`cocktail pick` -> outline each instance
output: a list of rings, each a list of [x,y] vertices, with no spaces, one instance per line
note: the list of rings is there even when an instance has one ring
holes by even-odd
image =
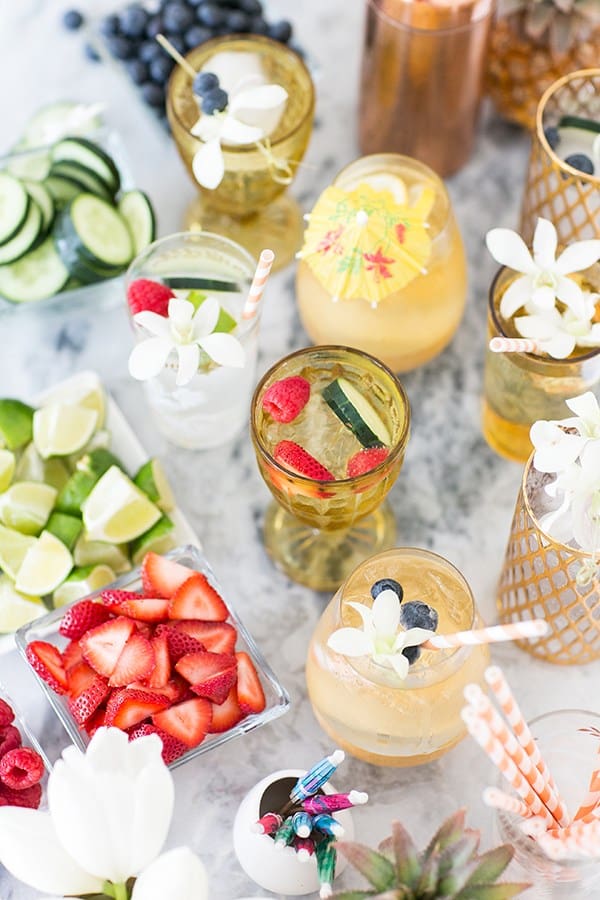
[[[336,750],[333,754],[323,759],[316,764],[304,775],[300,777],[290,794],[290,799],[294,804],[302,801],[316,793],[330,778],[345,758],[345,753],[340,750]]]
[[[160,45],[177,64],[182,67],[187,74],[193,79],[194,79],[197,73],[186,59],[182,56],[168,39],[162,34],[156,35],[156,40]]]
[[[275,833],[280,828],[283,823],[283,818],[278,814],[269,812],[260,818],[252,827],[252,831],[256,833],[270,835]]]
[[[313,828],[329,836],[340,837],[344,835],[344,828],[336,819],[327,813],[321,813],[313,819]]]
[[[303,838],[296,836],[294,839],[293,847],[296,852],[298,860],[301,862],[307,862],[315,854],[315,845],[313,840],[309,838]]]
[[[320,813],[330,813],[350,808],[355,806],[364,804],[368,802],[368,794],[360,791],[351,791],[351,793],[343,794],[318,795],[308,798],[302,802],[302,808],[312,815],[317,815]]]
[[[282,849],[286,846],[292,843],[295,835],[293,824],[293,817],[290,816],[283,822],[274,835],[275,845],[276,849]]]
[[[318,877],[321,885],[320,892],[320,896],[321,900],[325,900],[332,896],[333,890],[332,888],[335,872],[337,853],[335,846],[335,840],[331,838],[322,841],[316,845],[316,853]]]
[[[313,821],[311,815],[303,810],[294,813],[292,820],[292,824],[296,835],[301,838],[308,838],[313,828]]]

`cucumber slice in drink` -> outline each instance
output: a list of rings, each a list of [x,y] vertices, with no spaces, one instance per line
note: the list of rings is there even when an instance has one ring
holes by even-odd
[[[170,276],[166,275],[161,277],[161,281],[167,286],[175,290],[194,290],[218,292],[239,292],[243,290],[245,285],[239,283],[217,279],[192,276]]]
[[[133,481],[148,497],[155,504],[163,511],[167,512],[173,509],[175,504],[174,497],[160,461],[155,458],[145,463],[138,471],[134,477]]]
[[[48,520],[45,530],[52,534],[64,543],[67,548],[72,551],[83,528],[82,519],[59,512],[53,512]]]
[[[598,121],[572,115],[563,115],[560,119],[558,125],[558,129],[567,128],[574,128],[591,132],[596,134],[600,133],[600,122]]]
[[[363,447],[371,447],[390,446],[393,441],[386,425],[369,401],[346,379],[342,377],[332,382],[322,390],[322,397],[330,408],[345,426],[353,432]]]
[[[23,184],[14,176],[5,172],[0,172],[0,245],[4,245],[13,239],[21,230],[28,215],[30,204],[30,198]]]
[[[147,195],[139,190],[133,190],[123,194],[118,203],[118,209],[129,230],[133,246],[134,256],[136,256],[156,238],[156,224],[154,212],[151,202]]]
[[[0,445],[12,451],[19,449],[31,441],[33,429],[33,417],[35,410],[31,407],[19,400],[11,398],[1,398],[0,403]]]
[[[39,246],[12,263],[0,266],[0,295],[15,303],[25,303],[34,302],[54,296],[63,289],[69,278],[69,273],[55,247],[51,237],[47,237]]]

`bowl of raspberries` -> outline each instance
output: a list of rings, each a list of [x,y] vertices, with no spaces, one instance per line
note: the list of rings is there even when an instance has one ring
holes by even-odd
[[[11,806],[38,809],[42,803],[43,789],[49,766],[37,742],[16,710],[13,702],[0,686],[0,806]]]

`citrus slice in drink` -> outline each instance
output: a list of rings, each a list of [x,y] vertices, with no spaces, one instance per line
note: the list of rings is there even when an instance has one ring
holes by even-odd
[[[21,401],[10,398],[1,398],[0,403],[0,445],[12,451],[20,448],[29,442],[32,436],[32,425],[34,413],[34,409]]]
[[[53,602],[55,607],[59,607],[83,598],[111,583],[116,577],[115,573],[109,566],[102,564],[100,565],[83,567],[74,569],[64,582],[53,592]]]
[[[62,541],[71,552],[83,528],[83,524],[80,518],[59,512],[54,511],[50,516],[46,525],[46,531],[52,534]]]
[[[97,411],[80,406],[61,403],[52,403],[36,411],[33,418],[33,438],[37,451],[43,459],[53,456],[66,456],[79,450],[87,444],[95,430],[98,416]]]
[[[0,518],[5,525],[27,535],[38,535],[46,523],[56,500],[57,492],[55,488],[39,482],[24,481],[15,483],[0,496]]]
[[[0,569],[14,580],[15,580],[26,553],[36,541],[35,537],[25,535],[13,529],[0,525]]]
[[[150,528],[161,516],[160,510],[129,478],[123,471],[113,465],[98,481],[81,507],[87,538],[117,544],[126,543],[138,537]]]
[[[0,449],[0,492],[5,491],[9,486],[12,480],[15,470],[16,463],[14,453],[5,449]]]
[[[97,412],[96,428],[102,428],[105,418],[105,394],[99,379],[93,372],[84,372],[70,378],[48,392],[43,405],[57,403],[81,406]]]
[[[402,206],[406,204],[407,200],[407,190],[404,181],[398,176],[387,173],[376,173],[366,176],[358,176],[349,183],[344,183],[344,190],[348,191],[352,191],[356,189],[362,184],[366,184],[375,191],[380,192],[386,191],[391,194],[396,204]]]
[[[108,566],[118,575],[130,571],[132,567],[127,552],[127,547],[100,541],[90,540],[82,533],[76,543],[74,553],[75,564],[80,567],[100,565],[104,564]]]
[[[64,544],[56,537],[45,530],[35,543],[26,553],[18,573],[15,585],[16,589],[22,593],[37,596],[42,596],[52,593],[68,576],[73,566],[73,559],[71,554]]]
[[[16,590],[12,581],[7,575],[0,575],[0,633],[12,633],[22,626],[45,614],[47,610],[39,597],[26,595]]]
[[[60,491],[69,479],[69,471],[63,460],[56,458],[43,460],[37,451],[35,445],[32,441],[23,450],[16,465],[15,476],[19,481],[33,481],[46,483]]]
[[[154,458],[144,464],[138,471],[133,480],[136,485],[147,495],[149,499],[165,512],[171,511],[175,505],[175,501],[169,484],[161,463],[158,459]]]
[[[171,519],[164,514],[150,529],[132,542],[130,549],[131,554],[134,565],[140,564],[147,552],[153,551],[158,554],[163,554],[170,550],[175,546],[174,530],[174,525]]]

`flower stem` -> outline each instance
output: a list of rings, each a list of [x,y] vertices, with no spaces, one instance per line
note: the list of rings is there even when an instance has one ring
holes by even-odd
[[[114,884],[115,893],[114,896],[116,900],[128,900],[129,894],[125,883]]]

